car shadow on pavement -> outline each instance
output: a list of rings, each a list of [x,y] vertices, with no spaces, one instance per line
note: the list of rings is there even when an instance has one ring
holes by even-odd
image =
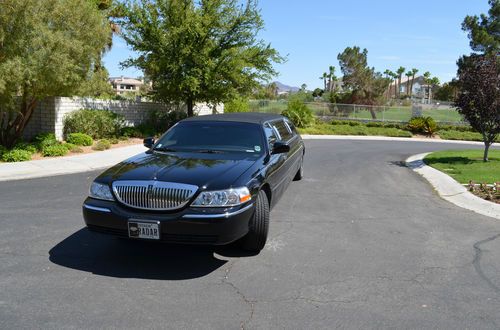
[[[226,247],[192,246],[175,245],[155,242],[133,241],[90,232],[85,227],[60,242],[49,251],[49,260],[58,265],[99,275],[122,278],[133,278],[167,280],[181,280],[202,277],[216,270],[228,261],[219,259],[214,254],[234,257],[247,256],[247,254],[237,252],[238,250],[231,246]]]

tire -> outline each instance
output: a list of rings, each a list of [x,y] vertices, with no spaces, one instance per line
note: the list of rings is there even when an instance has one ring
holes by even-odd
[[[268,198],[265,192],[261,190],[259,191],[255,207],[255,210],[249,224],[249,231],[246,236],[242,237],[241,246],[244,250],[248,251],[257,252],[261,251],[264,247],[266,243],[269,227],[270,214]]]
[[[300,164],[300,166],[298,170],[293,179],[293,181],[300,181],[303,177],[303,160],[304,158],[303,155]]]

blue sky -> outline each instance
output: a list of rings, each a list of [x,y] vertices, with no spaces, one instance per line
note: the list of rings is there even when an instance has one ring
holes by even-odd
[[[322,86],[322,82],[319,78],[329,65],[336,65],[337,75],[341,75],[338,64],[337,55],[347,47],[356,45],[368,49],[368,64],[382,72],[386,69],[396,70],[400,66],[419,69],[421,73],[429,71],[443,82],[448,81],[456,75],[456,61],[460,56],[471,52],[466,34],[461,29],[461,23],[466,15],[486,13],[488,9],[487,0],[430,0],[408,1],[382,0],[336,0],[332,1],[322,0],[260,0],[260,6],[266,26],[260,35],[283,55],[287,55],[287,62],[276,67],[281,74],[274,79],[286,84],[296,86],[306,83],[309,89]],[[114,46],[104,59],[105,64],[111,76],[142,76],[141,71],[133,68],[121,70],[119,63],[133,54],[122,39],[115,38]]]

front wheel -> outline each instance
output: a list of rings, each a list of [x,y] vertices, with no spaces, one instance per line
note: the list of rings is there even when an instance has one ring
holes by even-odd
[[[249,251],[257,252],[263,249],[266,243],[268,232],[270,215],[269,204],[266,193],[261,190],[258,194],[254,213],[250,222],[249,227],[249,231],[247,235],[242,238],[242,249]]]

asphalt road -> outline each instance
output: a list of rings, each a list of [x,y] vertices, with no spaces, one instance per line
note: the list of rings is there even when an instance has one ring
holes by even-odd
[[[132,242],[91,234],[84,227],[80,210],[89,184],[98,172],[0,183],[0,328],[181,328],[218,329],[258,328],[318,329],[347,328],[422,328],[475,329],[500,328],[500,222],[457,207],[439,198],[426,181],[401,164],[408,155],[440,149],[463,148],[463,146],[412,142],[326,141],[306,141],[305,180],[292,183],[285,196],[271,214],[270,238],[266,247],[259,255],[247,256],[232,247],[212,249]]]

